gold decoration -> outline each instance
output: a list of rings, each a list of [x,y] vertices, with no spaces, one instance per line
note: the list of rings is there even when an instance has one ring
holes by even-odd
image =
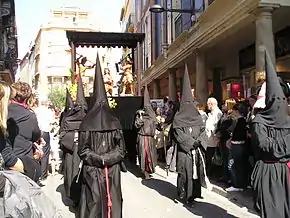
[[[112,108],[116,108],[117,104],[115,100],[115,99],[109,97],[108,99],[109,107]]]

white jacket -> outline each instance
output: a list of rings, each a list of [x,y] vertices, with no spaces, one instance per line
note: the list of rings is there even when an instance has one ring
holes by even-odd
[[[207,147],[215,147],[219,144],[216,142],[218,142],[215,137],[215,133],[217,128],[217,125],[219,121],[222,116],[222,114],[221,110],[217,107],[211,111],[208,115],[208,119],[206,121],[205,131],[206,133],[206,143]]]

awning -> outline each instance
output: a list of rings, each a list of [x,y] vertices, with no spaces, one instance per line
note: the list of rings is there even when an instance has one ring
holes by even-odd
[[[66,31],[67,36],[69,43],[73,42],[76,47],[80,46],[83,47],[96,47],[126,47],[133,48],[137,47],[138,42],[141,43],[144,41],[145,35],[144,33],[127,33],[105,32],[88,32],[70,31]]]
[[[11,73],[12,72],[8,69],[3,70],[5,71],[0,71],[0,79],[1,81],[5,81],[6,83],[11,84],[13,83],[13,79]]]

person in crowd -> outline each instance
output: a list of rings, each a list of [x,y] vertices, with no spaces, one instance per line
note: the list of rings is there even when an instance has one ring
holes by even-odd
[[[217,125],[219,121],[222,116],[222,113],[218,106],[218,101],[214,98],[212,97],[208,99],[207,104],[208,108],[210,111],[209,115],[208,113],[208,118],[206,122],[205,128],[206,138],[206,156],[207,170],[207,174],[210,178],[211,177],[213,176],[214,168],[214,164],[213,166],[212,160],[214,156],[216,148],[218,145],[218,139],[215,135],[217,127]]]
[[[118,119],[115,115],[113,111],[109,106],[103,80],[99,59],[97,55],[97,62],[95,80],[95,87],[92,101],[94,104],[93,106],[84,118],[80,126],[78,153],[83,163],[82,185],[80,203],[77,217],[82,218],[94,217],[103,218],[111,217],[114,218],[122,218],[122,205],[121,174],[121,170],[124,170],[124,165],[122,162],[125,156],[125,144],[121,125]]]
[[[165,117],[169,116],[168,115],[169,109],[170,111],[169,98],[167,96],[163,98],[163,102],[162,115]]]
[[[156,116],[152,107],[150,103],[150,99],[149,94],[147,87],[145,87],[144,98],[144,109],[137,111],[137,115],[135,119],[135,126],[137,130],[137,150],[139,165],[145,179],[149,179],[151,174],[155,172],[155,168],[157,164],[157,153],[156,148],[154,145],[154,137],[157,123]]]
[[[165,120],[165,123],[164,134],[166,138],[167,145],[166,160],[166,168],[170,170],[168,171],[174,172],[176,171],[176,167],[177,149],[177,144],[175,140],[174,140],[172,124],[174,119],[174,117],[179,108],[178,109],[179,105],[177,101],[173,102],[168,114],[168,115]]]
[[[8,110],[9,100],[13,97],[12,94],[11,87],[9,87],[6,83],[0,82],[0,151],[2,156],[4,160],[4,167],[13,170],[23,173],[24,173],[24,166],[20,158],[17,157],[14,153],[10,141],[9,143],[9,139],[7,136],[7,126]]]
[[[41,171],[39,161],[34,159],[34,143],[38,141],[41,136],[41,132],[39,128],[36,116],[28,107],[26,103],[28,99],[32,93],[31,87],[27,83],[23,82],[17,82],[11,85],[15,92],[15,96],[8,107],[8,112],[7,131],[9,135],[9,140],[13,149],[14,154],[21,159],[24,165],[24,171],[26,175],[27,175],[35,181],[39,181],[41,175]]]
[[[221,152],[222,158],[222,175],[219,179],[220,182],[229,183],[230,183],[230,173],[228,168],[229,150],[228,145],[227,147],[227,142],[230,138],[233,132],[235,125],[236,117],[236,113],[233,113],[233,108],[236,104],[236,100],[231,98],[226,100],[223,109],[223,114],[217,125],[216,134],[218,138],[219,144],[219,148]]]
[[[43,156],[40,160],[41,168],[42,172],[41,179],[42,181],[46,180],[48,176],[49,166],[49,157],[51,149],[51,146],[50,141],[51,143],[50,133],[52,128],[52,124],[54,120],[54,115],[52,111],[48,108],[48,104],[49,105],[47,100],[42,100],[39,106],[35,108],[34,112],[35,112],[37,119],[39,127],[42,133],[42,137],[45,142],[45,143],[42,149],[43,149]]]
[[[283,218],[290,217],[290,179],[289,175],[290,169],[290,118],[288,114],[288,108],[287,99],[277,77],[275,63],[272,63],[270,56],[267,50],[265,48],[265,68],[266,70],[265,97],[259,99],[265,99],[264,108],[259,107],[256,112],[255,117],[252,121],[251,130],[251,139],[254,153],[257,161],[252,174],[252,185],[254,192],[254,198],[255,208],[259,213],[262,218],[274,217],[277,218]],[[262,89],[258,95],[263,97]]]
[[[257,96],[255,95],[251,95],[249,98],[249,104],[248,113],[246,119],[247,123],[250,123],[251,121],[254,117],[254,110],[253,112],[254,106],[257,100]]]
[[[198,103],[197,108],[202,118],[203,123],[205,126],[206,122],[206,121],[208,117],[205,111],[206,109],[204,105],[200,104],[199,105]]]
[[[228,166],[230,174],[232,186],[226,189],[226,191],[243,191],[247,184],[247,168],[244,166],[248,163],[247,148],[247,124],[245,118],[241,114],[242,107],[242,103],[238,103],[232,107],[232,112],[231,116],[233,123],[234,123],[232,127],[233,131],[230,133],[230,137],[226,144],[229,150],[229,155]]]
[[[156,121],[157,121],[155,133],[154,139],[155,141],[155,146],[157,150],[158,158],[158,160],[164,160],[165,155],[164,153],[164,149],[166,145],[166,144],[163,131],[165,119],[164,118],[162,115],[162,111],[160,107],[158,107],[156,111]]]
[[[203,155],[203,149],[199,139],[200,134],[203,130],[202,126],[202,119],[197,109],[191,92],[191,88],[190,81],[188,73],[187,65],[186,64],[183,80],[183,87],[180,108],[176,114],[174,118],[173,125],[173,134],[175,139],[177,143],[177,170],[178,174],[177,181],[177,190],[179,199],[183,202],[189,206],[193,206],[196,198],[201,198],[201,186],[206,186],[206,182],[205,161]]]
[[[156,111],[158,107],[157,102],[153,101],[152,103],[151,101],[151,106],[155,114],[156,114]]]

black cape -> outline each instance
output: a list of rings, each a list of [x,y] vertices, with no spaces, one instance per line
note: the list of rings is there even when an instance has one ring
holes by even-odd
[[[104,86],[99,57],[97,56],[95,76],[95,81],[93,99],[95,103],[84,119],[80,127],[79,138],[79,148],[78,153],[84,164],[83,172],[81,198],[78,213],[78,217],[81,218],[93,217],[98,218],[107,218],[108,214],[108,205],[107,207],[108,198],[106,190],[105,165],[108,169],[109,185],[110,194],[112,202],[111,215],[112,218],[122,218],[122,203],[121,180],[121,164],[125,154],[125,148],[123,135],[119,121],[108,104],[107,98]]]
[[[155,172],[155,168],[157,164],[157,153],[154,141],[155,132],[156,130],[156,126],[157,122],[155,113],[151,106],[149,94],[148,90],[146,85],[144,95],[144,110],[139,110],[136,115],[135,122],[135,127],[137,130],[137,153],[140,167],[142,172],[153,173]]]
[[[77,154],[78,134],[79,127],[84,116],[85,116],[87,108],[87,104],[85,100],[83,86],[82,81],[79,75],[77,90],[76,102],[74,105],[70,95],[67,91],[67,98],[65,111],[62,120],[60,130],[60,145],[63,152],[63,164],[64,182],[64,186],[66,193],[67,197],[75,199],[79,195],[75,185],[74,185],[72,189],[72,185],[76,179],[78,171],[80,160]]]
[[[266,73],[266,105],[265,109],[259,110],[252,122],[251,132],[252,137],[251,137],[254,154],[257,160],[255,167],[252,174],[252,186],[254,191],[255,207],[260,214],[262,218],[281,218],[290,217],[290,183],[289,179],[290,165],[290,125],[288,113],[288,108],[287,100],[284,94],[276,74],[275,64],[271,63],[268,52],[266,51],[265,61]]]
[[[201,186],[206,186],[205,179],[206,175],[205,170],[205,165],[204,156],[201,144],[199,138],[201,134],[202,130],[202,119],[196,107],[191,91],[191,86],[187,68],[185,65],[185,71],[183,79],[183,85],[181,101],[179,110],[176,114],[173,121],[173,137],[177,144],[177,170],[178,174],[177,183],[177,189],[179,198],[183,201],[188,202],[192,202],[196,198],[201,198]],[[193,178],[194,172],[197,174],[197,178]],[[194,166],[195,168],[198,171],[194,171]]]

